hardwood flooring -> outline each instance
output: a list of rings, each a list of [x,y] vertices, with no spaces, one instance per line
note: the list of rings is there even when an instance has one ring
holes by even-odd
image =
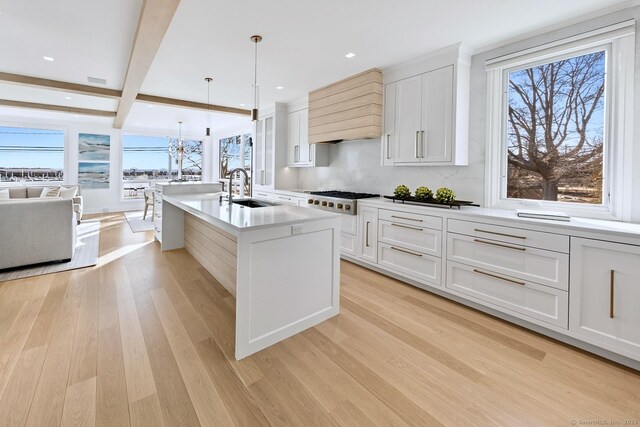
[[[94,426],[236,426],[300,425],[308,426],[435,425],[566,425],[613,420],[638,424],[640,420],[640,373],[623,367],[349,263],[342,262],[341,315],[239,362],[234,359],[234,297],[184,250],[161,253],[150,232],[133,234],[121,214],[101,215],[100,261],[95,267],[0,283],[0,426]]]

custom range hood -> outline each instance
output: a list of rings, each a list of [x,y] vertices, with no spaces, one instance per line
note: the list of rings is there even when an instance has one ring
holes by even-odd
[[[382,132],[383,108],[383,87],[381,70],[371,69],[309,93],[309,143],[328,143],[346,140],[375,139],[379,138]]]

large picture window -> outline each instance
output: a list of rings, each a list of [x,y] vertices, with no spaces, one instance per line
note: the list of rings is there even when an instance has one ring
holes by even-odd
[[[488,103],[488,134],[486,160],[485,203],[488,207],[512,209],[521,207],[557,210],[573,215],[604,218],[623,218],[628,215],[624,200],[630,186],[624,153],[632,144],[628,117],[632,112],[631,97],[627,96],[633,85],[634,28],[627,22],[487,61]]]
[[[64,174],[64,133],[60,130],[0,126],[0,182],[62,181]]]
[[[178,173],[176,160],[169,155],[169,138],[152,136],[136,135],[124,135],[122,160],[123,198],[142,198],[144,190],[151,188],[153,183],[157,181],[176,179]],[[183,159],[182,178],[191,181],[200,181],[202,174],[202,141],[196,140],[185,140],[185,144],[189,145],[190,149]]]

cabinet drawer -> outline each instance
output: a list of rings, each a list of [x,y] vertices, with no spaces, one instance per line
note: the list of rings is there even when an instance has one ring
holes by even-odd
[[[253,198],[260,199],[270,200],[273,199],[274,194],[269,192],[261,191],[254,191],[253,196]]]
[[[353,215],[341,215],[340,220],[341,218],[341,232],[344,233],[353,234],[353,235],[357,234],[357,216]]]
[[[351,234],[341,233],[340,238],[340,242],[341,254],[351,255],[355,257],[357,253],[356,251],[357,245],[357,240],[356,236]]]
[[[298,198],[293,197],[284,195],[276,194],[274,198],[277,202],[290,205],[297,206],[299,205],[298,200]]]
[[[441,259],[430,255],[424,254],[379,242],[378,247],[378,264],[384,267],[417,280],[431,283],[441,286]]]
[[[568,329],[568,292],[498,274],[488,271],[449,261],[447,265],[447,274],[446,287],[481,303],[486,302],[493,307],[525,319],[527,317]]]
[[[485,239],[496,240],[507,243],[550,250],[565,253],[569,253],[569,236],[565,236],[556,234],[534,231],[513,227],[500,226],[475,222],[456,220],[458,219],[448,219],[447,231]]]
[[[487,269],[501,274],[535,282],[563,290],[568,291],[569,271],[569,258],[568,254],[561,253],[518,245],[504,243],[482,238],[476,238],[447,232],[447,259],[483,269]]]
[[[380,209],[379,212],[379,219],[399,223],[423,227],[438,230],[442,230],[442,218],[438,217],[390,210]]]
[[[381,220],[378,227],[378,241],[388,244],[392,246],[397,246],[419,252],[439,257],[441,256],[441,239],[442,231],[431,229],[417,225],[408,225],[400,222]]]

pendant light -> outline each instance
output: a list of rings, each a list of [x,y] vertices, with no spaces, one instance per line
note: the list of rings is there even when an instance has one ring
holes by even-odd
[[[249,39],[254,42],[255,46],[254,67],[254,85],[253,83],[254,91],[254,101],[253,108],[251,111],[251,120],[255,122],[258,120],[258,106],[259,102],[258,95],[259,89],[257,83],[257,71],[258,49],[258,43],[262,41],[262,36],[258,35],[254,35]]]
[[[207,125],[206,130],[206,137],[210,136],[211,121],[210,110],[210,84],[212,80],[212,78],[210,77],[206,77],[205,80],[207,83],[207,106],[206,121]]]

